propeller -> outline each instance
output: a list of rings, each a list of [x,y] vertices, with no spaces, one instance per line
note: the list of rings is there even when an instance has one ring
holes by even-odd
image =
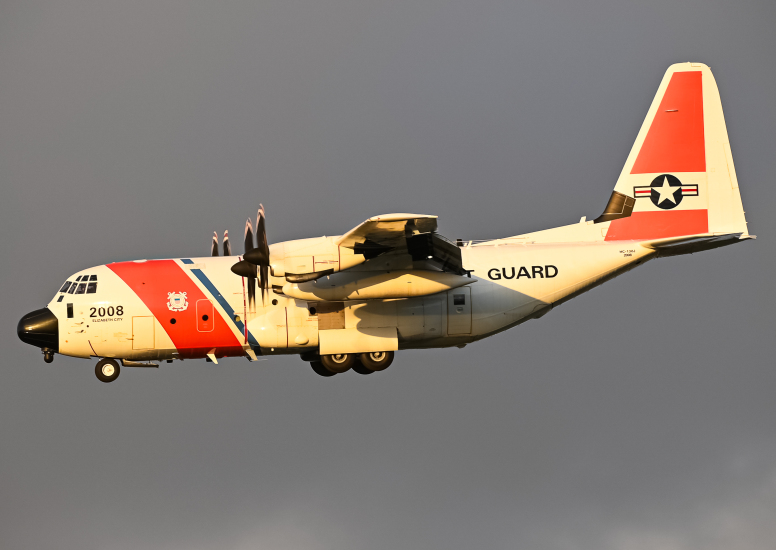
[[[265,290],[268,286],[269,256],[269,248],[266,235],[266,228],[264,208],[261,204],[257,214],[255,242],[252,222],[249,218],[246,222],[244,244],[245,252],[243,256],[243,260],[233,265],[231,269],[235,274],[248,279],[248,297],[252,310],[255,303],[255,283],[257,278],[261,290],[262,304],[264,303]]]
[[[248,294],[249,306],[252,311],[255,307],[255,284],[257,272],[256,271],[256,266],[249,263],[244,260],[233,266],[232,270],[235,271],[235,267],[239,266],[243,267],[243,276],[248,279]],[[244,253],[247,254],[255,248],[253,228],[250,218],[246,222],[244,240]]]
[[[226,256],[230,256],[231,254],[231,248],[228,234],[228,230],[227,229],[224,233],[223,244],[223,255]]]
[[[211,248],[211,256],[219,256],[218,237],[217,233],[215,231],[214,233]]]
[[[257,225],[256,234],[257,246],[253,250],[246,254],[245,259],[249,262],[258,266],[259,276],[259,286],[261,290],[262,304],[264,303],[264,299],[265,291],[268,287],[268,276],[270,253],[266,233],[266,229],[265,214],[263,205],[260,205],[257,215]]]

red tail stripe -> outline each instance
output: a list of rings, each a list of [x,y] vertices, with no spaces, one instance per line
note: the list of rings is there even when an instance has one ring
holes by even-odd
[[[632,174],[651,173],[706,172],[703,112],[702,72],[696,70],[690,72],[678,72],[673,74],[631,171]]]
[[[633,212],[630,217],[613,220],[607,232],[605,241],[628,240],[640,240],[657,239],[678,236],[708,233],[708,210],[669,210],[656,212],[651,211],[645,212]]]

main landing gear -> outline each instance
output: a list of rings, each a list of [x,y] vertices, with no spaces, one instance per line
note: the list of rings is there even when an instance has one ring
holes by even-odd
[[[96,364],[95,371],[96,377],[101,381],[106,383],[111,382],[117,379],[120,373],[119,365],[114,359],[103,358]]]
[[[328,377],[346,372],[351,369],[360,374],[365,375],[384,370],[392,363],[394,356],[394,351],[388,351],[386,352],[375,352],[359,354],[344,354],[324,355],[316,358],[310,362],[312,368],[315,373],[321,376]]]

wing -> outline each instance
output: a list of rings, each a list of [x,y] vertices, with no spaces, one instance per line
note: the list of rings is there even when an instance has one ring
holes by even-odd
[[[467,272],[463,269],[460,248],[437,233],[437,216],[409,214],[388,214],[370,218],[338,239],[337,245],[353,249],[355,253],[364,255],[366,260],[391,251],[401,251],[410,255],[413,261],[436,265],[439,269],[463,275]]]
[[[381,247],[394,248],[403,246],[405,238],[416,234],[436,232],[437,227],[437,216],[401,213],[376,216],[368,219],[339,238],[337,244],[344,247],[354,249],[367,243],[372,243]]]

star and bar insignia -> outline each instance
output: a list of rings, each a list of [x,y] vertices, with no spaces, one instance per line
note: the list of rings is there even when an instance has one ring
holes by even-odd
[[[634,186],[634,197],[637,198],[649,197],[655,205],[662,209],[672,209],[679,205],[685,196],[698,196],[698,184],[684,184],[675,176],[668,174],[662,174],[654,179],[649,186]]]

